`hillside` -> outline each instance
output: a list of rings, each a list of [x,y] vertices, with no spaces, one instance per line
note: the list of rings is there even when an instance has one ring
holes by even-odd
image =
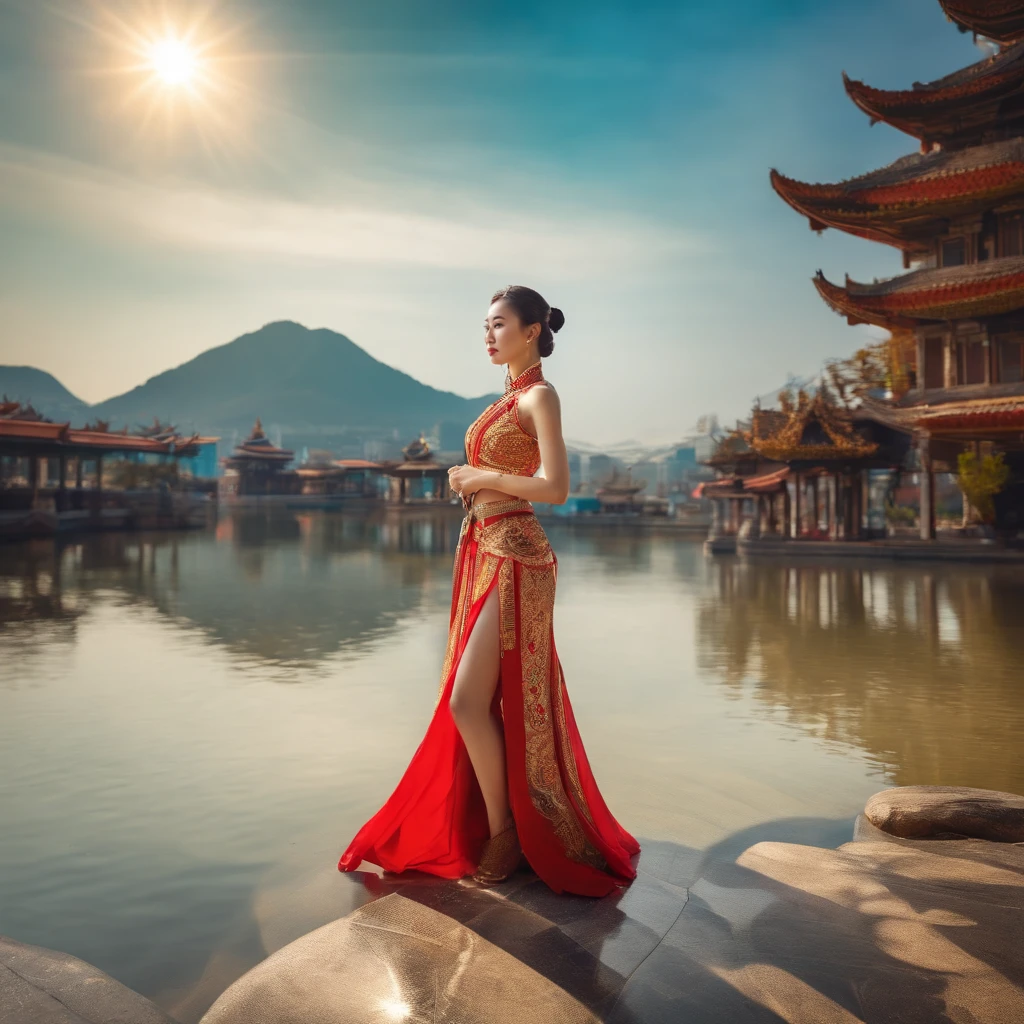
[[[67,389],[50,373],[28,366],[0,365],[0,397],[32,405],[44,415],[57,422],[69,421],[76,426],[80,425],[90,416],[90,407]]]
[[[278,321],[205,352],[150,379],[131,390],[90,407],[83,403],[71,418],[76,422],[87,418],[108,420],[114,429],[152,422],[154,416],[183,430],[220,435],[227,441],[247,434],[257,416],[291,448],[304,445],[331,447],[345,440],[394,435],[403,441],[442,422],[463,430],[494,395],[468,399],[424,385],[412,377],[377,360],[344,335],[325,329],[312,330],[291,321]],[[39,371],[29,371],[49,380],[49,389],[20,391],[47,415],[57,419],[57,390],[77,402],[55,379]],[[0,393],[14,371],[28,368],[0,367]]]

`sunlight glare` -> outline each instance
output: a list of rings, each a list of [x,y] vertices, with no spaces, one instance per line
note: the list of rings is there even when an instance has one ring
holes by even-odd
[[[69,17],[91,35],[95,57],[96,101],[105,112],[115,109],[132,120],[121,123],[135,129],[130,141],[146,159],[202,154],[204,159],[220,162],[244,153],[251,158],[257,137],[252,133],[253,118],[265,111],[253,86],[265,80],[254,72],[267,55],[254,53],[253,17],[228,17],[228,0],[206,0],[201,4],[179,4],[177,0],[76,0],[86,11]]]
[[[169,85],[186,85],[193,81],[198,69],[198,55],[189,45],[180,39],[171,37],[156,41],[150,48],[149,55],[150,64],[160,79]]]

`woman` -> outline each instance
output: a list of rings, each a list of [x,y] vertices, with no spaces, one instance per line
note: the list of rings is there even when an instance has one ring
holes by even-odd
[[[530,501],[564,503],[569,491],[568,461],[562,436],[559,397],[543,376],[541,359],[553,351],[553,335],[564,323],[564,315],[531,289],[517,284],[494,294],[484,325],[486,347],[492,363],[507,364],[505,394],[483,411],[465,435],[468,464],[452,467],[448,478],[467,510],[455,555],[450,625],[438,696],[427,732],[393,794],[357,834],[339,860],[339,871],[355,870],[364,859],[396,873],[411,868],[452,879],[469,875],[486,886],[504,880],[523,859],[554,891],[601,896],[636,877],[630,859],[641,847],[610,813],[596,785],[576,725],[555,646],[552,626],[557,560]]]

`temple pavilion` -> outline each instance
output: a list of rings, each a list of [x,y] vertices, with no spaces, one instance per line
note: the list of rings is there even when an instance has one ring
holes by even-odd
[[[851,324],[871,324],[894,331],[911,331],[917,348],[911,389],[887,408],[875,407],[880,418],[913,433],[921,476],[921,538],[935,536],[934,471],[956,469],[957,454],[967,449],[1002,452],[1013,474],[997,507],[1005,527],[1024,524],[1024,0],[941,0],[947,16],[961,28],[993,41],[995,53],[942,79],[898,90],[879,89],[843,75],[847,95],[874,122],[884,121],[918,141],[918,150],[883,168],[838,183],[810,185],[771,171],[773,189],[817,231],[832,228],[898,248],[906,272],[884,280],[832,282],[819,271],[813,281],[823,300]]]
[[[64,530],[112,528],[128,524],[151,526],[192,525],[191,512],[184,501],[175,503],[168,497],[173,507],[150,509],[138,494],[127,502],[122,488],[105,488],[105,467],[111,461],[142,459],[173,460],[195,457],[200,444],[214,439],[181,435],[172,427],[161,427],[159,433],[112,430],[108,422],[101,421],[76,429],[67,422],[53,422],[30,405],[2,397],[0,401],[0,538],[48,535]]]
[[[402,448],[402,461],[390,460],[379,464],[382,473],[388,477],[388,500],[399,505],[437,502],[449,502],[452,496],[448,482],[449,464],[438,461],[428,441],[422,433]]]
[[[866,524],[869,493],[869,469],[898,469],[907,455],[908,435],[904,430],[888,425],[871,412],[843,405],[824,385],[810,394],[800,389],[796,394],[782,393],[780,409],[753,408],[750,419],[725,438],[707,462],[723,475],[700,486],[699,495],[712,501],[711,551],[729,551],[735,547],[727,540],[736,536],[743,522],[749,523],[750,535],[837,540],[860,540],[870,537]]]
[[[234,448],[232,454],[223,459],[225,475],[221,483],[221,489],[225,494],[243,496],[298,493],[301,488],[301,480],[296,473],[283,472],[294,457],[294,452],[273,444],[267,436],[258,416],[248,437]]]

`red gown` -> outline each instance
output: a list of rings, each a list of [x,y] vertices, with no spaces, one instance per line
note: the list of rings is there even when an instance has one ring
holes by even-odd
[[[448,707],[458,664],[484,601],[495,586],[499,592],[500,676],[491,710],[503,721],[510,803],[523,853],[533,870],[555,891],[601,897],[637,875],[630,858],[641,846],[612,816],[596,784],[574,718],[554,640],[552,620],[558,562],[530,502],[517,498],[469,506],[455,553],[449,634],[438,695],[426,733],[393,793],[377,813],[361,827],[339,860],[339,871],[356,870],[364,859],[396,874],[409,868],[453,879],[474,873],[489,830],[485,804],[467,751]],[[505,395],[486,409],[466,433],[468,464],[512,474],[533,476],[540,467],[538,440],[520,426],[516,406],[523,390],[543,379],[539,360],[507,385]]]

